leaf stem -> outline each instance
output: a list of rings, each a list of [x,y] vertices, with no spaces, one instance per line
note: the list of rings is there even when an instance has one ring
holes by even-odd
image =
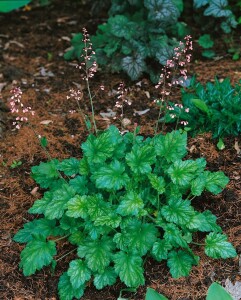
[[[72,250],[63,255],[57,259],[56,258],[56,262],[62,259],[73,252],[76,251],[77,248],[76,248]]]

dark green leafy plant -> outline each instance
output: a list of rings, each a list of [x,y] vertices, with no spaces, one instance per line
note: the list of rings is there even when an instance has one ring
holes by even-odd
[[[0,12],[7,13],[13,10],[17,9],[26,5],[30,3],[32,1],[30,0],[20,0],[16,1],[0,1]]]
[[[241,87],[240,83],[233,86],[230,84],[230,80],[227,78],[221,82],[217,78],[213,84],[209,82],[205,85],[202,85],[194,79],[188,89],[182,90],[182,107],[169,103],[170,107],[172,107],[171,113],[174,118],[170,118],[170,113],[165,116],[165,121],[172,122],[177,119],[188,122],[188,126],[192,133],[195,134],[199,132],[212,132],[213,138],[222,138],[228,136],[238,136],[241,131]]]
[[[29,213],[43,216],[26,224],[14,237],[15,242],[28,243],[21,254],[21,267],[25,276],[30,276],[45,266],[54,265],[62,258],[57,253],[56,245],[60,239],[67,239],[75,248],[76,258],[69,263],[69,267],[60,278],[58,288],[60,299],[81,298],[88,282],[92,280],[97,290],[116,282],[117,277],[129,287],[137,287],[145,283],[144,272],[144,257],[151,256],[157,261],[166,260],[172,276],[178,278],[189,274],[193,265],[198,264],[199,258],[192,250],[193,234],[199,231],[207,233],[203,246],[207,255],[214,258],[236,257],[236,252],[216,222],[216,217],[209,211],[202,212],[195,210],[191,203],[192,199],[201,195],[205,190],[214,194],[219,194],[228,182],[228,178],[221,172],[212,172],[205,170],[206,163],[205,159],[185,160],[187,138],[186,134],[174,131],[165,135],[160,134],[146,139],[134,132],[121,135],[117,127],[111,127],[96,136],[91,134],[82,145],[83,156],[81,159],[71,158],[60,161],[56,159],[32,168],[32,176],[41,188],[48,189],[40,200],[36,200]]]
[[[136,80],[145,73],[149,74],[152,81],[157,82],[159,78],[159,73],[160,65],[165,65],[166,61],[173,56],[173,49],[177,44],[177,40],[192,32],[185,22],[185,15],[194,14],[194,20],[198,26],[205,24],[210,24],[205,32],[218,31],[222,30],[226,33],[230,33],[231,29],[235,28],[237,24],[235,17],[231,10],[229,9],[227,0],[194,1],[190,11],[189,6],[182,0],[147,0],[143,1],[137,0],[133,1],[125,0],[112,0],[112,4],[109,12],[109,17],[106,23],[99,25],[96,34],[92,38],[93,45],[96,52],[96,59],[99,65],[103,65],[108,67],[113,71],[124,71],[132,80]],[[81,35],[78,34],[72,38],[72,49],[67,51],[64,56],[67,60],[76,58],[81,59],[79,54],[84,46]],[[211,48],[210,41],[207,49],[202,53],[207,57],[212,57],[216,54]],[[184,16],[184,22],[179,19]],[[207,46],[207,41],[202,43]]]

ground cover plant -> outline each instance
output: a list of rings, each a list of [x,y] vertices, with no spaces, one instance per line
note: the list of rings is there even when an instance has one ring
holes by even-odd
[[[76,258],[69,263],[69,267],[60,278],[58,286],[60,299],[81,298],[88,282],[92,279],[97,290],[115,283],[118,277],[129,287],[137,287],[145,283],[144,272],[146,256],[151,256],[157,261],[167,260],[171,275],[175,278],[188,275],[193,265],[198,264],[199,258],[192,249],[192,245],[204,246],[206,255],[215,258],[227,258],[237,256],[236,252],[216,222],[216,218],[208,209],[202,212],[195,210],[191,203],[193,199],[200,196],[205,190],[216,195],[227,185],[228,179],[223,172],[212,172],[205,170],[206,162],[204,158],[186,159],[187,132],[175,130],[166,134],[158,133],[158,121],[153,137],[145,138],[138,133],[138,126],[134,131],[123,134],[114,125],[103,131],[98,130],[95,121],[93,98],[88,87],[92,115],[86,122],[87,128],[93,131],[82,145],[82,159],[77,159],[73,157],[60,161],[56,159],[32,167],[32,176],[42,189],[47,189],[42,198],[36,201],[28,213],[44,216],[26,224],[14,237],[15,242],[27,243],[21,254],[21,267],[25,276],[31,275],[45,266],[51,265],[53,271],[61,257],[56,257],[58,240],[66,239],[75,247],[71,252],[76,252]],[[93,53],[91,44],[86,45],[83,56],[84,62],[78,67],[85,72],[83,78],[89,87],[89,80],[96,71],[96,63],[91,61],[89,53]],[[159,102],[163,102],[168,92],[165,86],[169,69],[165,68],[158,85],[163,87],[161,91],[162,97]],[[12,111],[17,113],[16,104],[21,104],[21,91],[15,88],[12,100]],[[205,241],[201,244],[195,242],[195,232],[206,232]],[[15,125],[19,129],[19,122],[29,121],[26,117],[17,117]],[[83,43],[88,43],[88,36],[85,29]],[[31,107],[23,108],[26,113],[33,113]],[[166,64],[170,68],[175,67],[174,60]],[[41,146],[46,149],[46,140],[41,140]],[[184,53],[181,46],[175,53]],[[181,63],[181,75],[186,76],[183,71]]]
[[[190,82],[190,85],[186,88],[182,90],[182,98],[181,105],[177,105],[172,102],[168,102],[168,112],[162,120],[168,122],[173,122],[177,120],[181,120],[186,123],[188,128],[193,135],[201,132],[211,132],[213,137],[214,138],[218,138],[220,142],[224,137],[231,136],[238,136],[241,131],[241,87],[240,82],[232,86],[228,77],[221,82],[216,78],[214,83],[209,82],[205,85],[202,85],[193,78]]]
[[[133,80],[140,78],[144,73],[148,73],[153,82],[157,82],[159,78],[161,66],[165,64],[167,60],[173,56],[173,47],[178,44],[178,40],[192,31],[186,21],[192,16],[200,30],[204,30],[199,40],[200,45],[203,47],[204,51],[202,52],[205,57],[213,57],[216,55],[212,48],[215,43],[210,36],[210,30],[214,34],[223,32],[230,33],[238,24],[227,0],[222,0],[202,1],[196,0],[192,2],[179,0],[178,1],[166,0],[124,1],[112,0],[109,12],[109,17],[105,23],[99,25],[95,35],[93,35],[92,39],[96,53],[96,58],[99,65],[106,66],[112,71],[124,71]],[[76,58],[78,59],[83,48],[82,35],[79,33],[72,38],[72,48],[67,51],[64,56],[67,60]]]

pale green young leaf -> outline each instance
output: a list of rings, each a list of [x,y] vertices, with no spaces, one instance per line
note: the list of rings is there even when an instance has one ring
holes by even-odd
[[[32,240],[34,234],[39,234],[46,238],[47,237],[51,235],[56,235],[57,232],[58,234],[58,229],[56,226],[56,221],[54,220],[49,220],[44,218],[40,218],[42,219],[34,220],[25,224],[24,223],[24,228],[19,230],[15,235],[13,239],[16,242],[22,243],[26,243]]]
[[[160,294],[153,289],[151,288],[147,288],[147,292],[145,298],[145,300],[169,300],[166,297],[161,294]]]
[[[61,188],[55,191],[52,199],[47,206],[45,212],[45,217],[49,219],[58,219],[62,217],[67,207],[67,204],[70,199],[74,197],[75,193],[75,191],[73,188],[66,184],[64,184]]]
[[[173,162],[184,157],[187,152],[186,150],[187,140],[187,134],[185,133],[181,133],[178,131],[173,131],[170,133],[165,134],[167,135],[159,135],[156,137],[155,146],[155,150],[157,155],[163,157],[169,162]]]
[[[183,160],[177,160],[168,168],[167,172],[171,179],[173,183],[179,186],[188,186],[191,182],[196,176],[199,168],[197,161],[189,160],[181,161]]]
[[[88,182],[85,176],[77,176],[73,179],[71,179],[69,180],[69,184],[75,191],[75,192],[81,195],[84,195],[88,193]]]
[[[80,195],[76,195],[68,201],[67,206],[67,210],[66,215],[73,218],[78,218],[80,217],[84,219],[87,218],[88,214],[88,207],[89,197],[85,195],[81,196]]]
[[[141,257],[134,254],[128,253],[126,253],[122,251],[120,251],[114,255],[114,267],[116,272],[119,276],[122,282],[124,282],[126,286],[131,287],[137,287],[140,285],[144,285],[145,282],[143,273],[144,271],[142,265],[142,261]]]
[[[67,272],[70,281],[73,288],[76,289],[80,288],[85,282],[90,280],[91,276],[91,272],[84,261],[80,259],[75,259],[77,260],[72,260],[69,265],[69,268]]]
[[[60,299],[61,300],[73,300],[73,298],[75,298],[79,299],[83,296],[85,287],[84,285],[81,286],[77,289],[73,288],[73,287],[70,281],[70,277],[68,276],[67,272],[64,272],[61,276],[59,280],[58,287],[58,292]]]
[[[22,266],[24,275],[27,276],[34,274],[36,270],[40,270],[41,268],[50,264],[51,264],[54,255],[56,255],[56,247],[55,242],[51,241],[46,241],[45,237],[35,235],[33,239],[28,243],[21,253],[21,259],[20,266],[21,268]]]
[[[96,240],[91,240],[87,241],[78,247],[78,255],[81,257],[85,257],[87,264],[87,265],[92,271],[100,273],[104,271],[105,269],[110,263],[112,255],[112,251],[114,248],[114,244],[111,238],[107,237],[103,237],[103,238]]]
[[[221,171],[215,172],[205,171],[206,181],[205,188],[210,192],[216,195],[216,194],[220,193],[223,189],[228,184],[229,180],[227,176],[222,172]]]
[[[96,186],[98,188],[117,191],[121,189],[127,185],[130,180],[128,176],[125,172],[125,166],[117,160],[113,160],[110,164],[99,168],[96,172],[95,171],[91,177],[91,178],[95,180]]]
[[[150,145],[146,145],[142,146],[138,145],[134,145],[131,151],[131,152],[126,155],[126,160],[132,171],[136,174],[145,174],[151,172],[151,165],[155,163],[155,153]]]
[[[195,263],[194,258],[186,252],[182,250],[177,251],[171,250],[173,251],[169,252],[168,257],[167,264],[170,269],[170,272],[173,278],[179,278],[183,276],[188,276],[192,267]]]
[[[148,177],[153,188],[158,191],[159,194],[163,194],[165,191],[165,181],[163,177],[159,177],[155,174],[152,173],[148,174]]]
[[[117,275],[115,271],[112,267],[107,267],[103,272],[94,276],[94,284],[97,289],[101,289],[108,285],[110,286],[114,284],[115,284],[117,276]]]
[[[34,180],[43,188],[47,188],[51,186],[54,180],[58,179],[59,177],[58,169],[59,161],[56,159],[54,159],[46,163],[41,162],[38,166],[33,166],[31,169],[31,175]]]
[[[195,213],[190,201],[181,199],[180,199],[173,198],[168,201],[168,205],[164,205],[161,210],[162,215],[167,221],[171,223],[175,223],[179,225],[184,225],[191,220]]]
[[[205,251],[206,255],[211,257],[214,258],[224,258],[222,259],[230,258],[238,256],[237,255],[236,251],[232,244],[227,241],[227,236],[223,234],[219,233],[211,232],[206,236],[205,243]]]
[[[65,175],[70,176],[74,175],[79,173],[79,170],[80,160],[77,159],[73,157],[67,159],[65,159],[58,165],[58,169],[61,171],[63,171]]]
[[[28,211],[29,213],[34,214],[44,214],[47,206],[50,201],[51,203],[51,201],[53,197],[53,193],[48,191],[46,192],[45,192],[43,197],[42,198],[35,201],[33,205]]]
[[[166,242],[170,243],[172,246],[177,247],[179,246],[183,248],[188,248],[188,245],[182,232],[175,224],[168,224],[164,226],[164,236],[163,236]]]
[[[128,191],[127,194],[122,197],[120,204],[117,209],[117,213],[118,213],[123,216],[137,216],[142,210],[144,206],[143,200],[141,198],[135,191]]]
[[[157,261],[160,261],[164,259],[167,259],[168,253],[172,248],[173,248],[171,244],[164,239],[157,239],[157,240],[153,245],[152,250],[152,254]]]
[[[107,158],[111,156],[114,150],[114,144],[113,146],[111,142],[110,133],[107,131],[96,137],[93,135],[89,135],[86,142],[83,143],[81,147],[85,156],[87,157],[89,162],[92,163],[103,163]]]

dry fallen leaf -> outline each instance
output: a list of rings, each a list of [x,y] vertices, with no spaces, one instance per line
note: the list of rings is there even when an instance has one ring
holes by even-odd
[[[116,112],[115,112],[111,109],[107,109],[107,110],[106,114],[105,111],[103,114],[101,111],[100,116],[103,118],[112,118],[116,116]]]
[[[142,111],[138,111],[134,110],[134,115],[139,115],[140,116],[145,114],[149,111],[150,111],[149,107],[148,109]]]
[[[122,123],[123,127],[125,127],[131,124],[131,120],[127,119],[129,118],[124,118],[121,123]]]
[[[34,187],[30,193],[31,195],[36,196],[37,192],[39,188],[40,187],[35,187],[35,189]]]
[[[47,125],[51,123],[53,123],[53,121],[51,120],[44,120],[40,122],[40,124]]]
[[[241,154],[241,149],[239,147],[238,142],[236,139],[234,146],[235,150],[236,150],[238,155]]]

